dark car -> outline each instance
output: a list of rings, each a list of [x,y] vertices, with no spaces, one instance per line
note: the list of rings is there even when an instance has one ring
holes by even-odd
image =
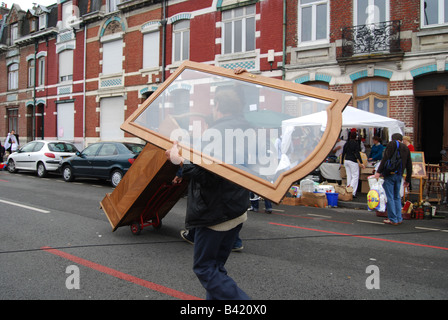
[[[110,180],[113,187],[118,185],[122,178],[144,147],[144,144],[113,142],[98,142],[90,145],[81,152],[76,153],[76,155],[60,161],[59,169],[65,181],[70,182],[79,177],[89,177]]]

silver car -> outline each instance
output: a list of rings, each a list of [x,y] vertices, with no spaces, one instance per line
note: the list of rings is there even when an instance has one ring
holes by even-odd
[[[27,144],[8,156],[7,163],[7,168],[10,173],[14,173],[19,170],[36,171],[38,176],[42,177],[46,176],[48,172],[53,172],[58,173],[58,168],[60,161],[71,156],[75,155],[78,150],[72,143],[61,141],[34,140],[28,143]]]

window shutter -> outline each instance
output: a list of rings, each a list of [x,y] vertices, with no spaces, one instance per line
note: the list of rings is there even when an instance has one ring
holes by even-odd
[[[105,76],[107,74],[122,73],[122,68],[122,40],[117,40],[103,43],[103,67],[102,72]]]

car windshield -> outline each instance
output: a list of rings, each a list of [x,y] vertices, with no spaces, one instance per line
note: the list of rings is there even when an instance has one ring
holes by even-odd
[[[124,146],[132,152],[132,153],[137,154],[138,154],[143,150],[144,146],[145,145],[140,144],[124,143]]]
[[[74,153],[78,152],[78,149],[72,144],[60,142],[56,142],[54,143],[50,143],[48,144],[48,148],[50,151],[57,152],[69,152]]]

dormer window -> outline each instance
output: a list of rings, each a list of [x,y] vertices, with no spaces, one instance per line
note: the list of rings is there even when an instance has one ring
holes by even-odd
[[[30,32],[35,32],[36,30],[36,20],[37,19],[33,18],[29,20],[30,26]]]
[[[121,1],[119,0],[108,0],[107,3],[107,12],[113,12],[118,10],[117,4],[118,5]]]
[[[62,29],[68,29],[69,27],[69,22],[73,15],[73,6],[72,1],[67,1],[62,4]]]
[[[18,23],[15,23],[10,25],[10,45],[14,45],[14,41],[18,39]]]
[[[45,29],[47,24],[47,14],[44,13],[44,14],[39,15],[39,30]]]

